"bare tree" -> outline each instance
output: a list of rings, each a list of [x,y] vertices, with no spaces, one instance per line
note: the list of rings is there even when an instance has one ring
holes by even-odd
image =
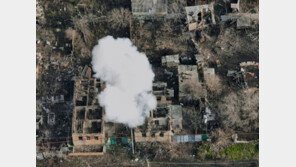
[[[189,80],[191,81],[187,81],[185,85],[185,92],[189,95],[195,100],[200,99],[200,98],[205,96],[206,95],[206,91],[203,87],[200,82],[196,81]]]
[[[79,31],[83,34],[83,38],[85,42],[85,43],[89,43],[93,37],[93,35],[88,25],[89,21],[88,23],[88,18],[91,18],[88,16],[84,16],[80,18],[74,18],[73,21],[75,29]]]
[[[219,110],[219,114],[221,118],[222,122],[222,123],[226,129],[229,129],[242,130],[247,132],[252,131],[257,131],[259,126],[259,92],[255,90],[247,92],[246,93],[242,92],[235,93],[233,92],[224,97],[218,106]]]
[[[193,107],[187,107],[183,109],[183,117],[184,121],[187,125],[189,129],[193,130],[196,135],[198,131],[198,130],[202,130],[203,122],[202,116],[201,112],[200,112]]]
[[[221,81],[219,77],[219,76],[216,75],[212,77],[206,77],[205,80],[206,86],[210,93],[214,96],[219,96],[221,94],[223,87],[222,83],[221,85]]]
[[[173,21],[176,22],[180,20],[181,18],[185,18],[186,17],[185,12],[186,1],[182,0],[173,0],[175,1],[169,2],[168,7],[168,13],[173,16]]]
[[[128,27],[130,22],[131,14],[129,10],[122,8],[118,9],[118,8],[111,10],[107,15],[109,23],[111,24],[111,28],[113,29],[120,30],[120,29]]]
[[[213,150],[217,151],[221,149],[222,148],[224,148],[230,144],[231,144],[232,133],[233,135],[232,131],[225,131],[220,128],[218,128],[211,132],[212,140],[213,141],[212,146],[211,146]]]
[[[240,8],[241,12],[246,13],[255,13],[253,12],[258,13],[259,11],[259,0],[248,0],[250,1],[245,0],[241,0],[240,3]]]
[[[219,112],[221,117],[222,123],[226,129],[230,128],[231,129],[235,129],[242,126],[242,124],[240,116],[240,101],[238,95],[235,93],[233,92],[223,98],[221,102],[218,106],[220,112]]]
[[[158,153],[159,151],[158,158],[159,159],[164,159],[175,160],[185,158],[189,156],[191,152],[192,148],[192,145],[188,144],[180,143],[160,143],[160,146],[158,148]]]
[[[245,93],[243,93],[242,100],[242,114],[241,114],[243,121],[243,129],[246,131],[257,131],[259,127],[259,93],[260,92],[252,90],[254,91],[249,91]]]

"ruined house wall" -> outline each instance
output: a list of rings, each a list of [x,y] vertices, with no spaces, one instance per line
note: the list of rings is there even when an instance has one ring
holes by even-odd
[[[151,137],[152,133],[149,131],[146,132],[146,137],[144,137],[142,136],[142,132],[141,132],[138,130],[136,130],[135,133],[135,141],[138,142],[171,142],[171,136],[170,131],[163,132],[163,137],[160,136],[161,131],[155,133],[155,137]]]
[[[213,4],[207,4],[203,5],[191,6],[185,7],[185,8],[187,15],[187,20],[189,31],[192,31],[198,28],[204,28],[204,27],[206,23],[204,16],[208,13],[211,15],[211,20],[212,24],[216,24],[214,10]]]
[[[72,135],[73,143],[75,146],[90,145],[99,145],[104,143],[104,134],[80,134],[82,135],[78,134],[74,134]],[[82,137],[82,141],[81,139]]]
[[[173,95],[169,95],[168,91],[170,91],[167,88],[167,84],[164,82],[155,82],[157,83],[153,83],[153,89],[152,93],[156,96],[157,101],[157,105],[160,106],[165,105],[173,103],[172,102]]]
[[[74,146],[74,150],[80,150],[77,152],[84,152],[88,150],[93,151],[100,150],[104,141],[105,136],[104,127],[104,109],[100,107],[98,101],[97,97],[98,93],[102,90],[102,84],[97,80],[91,77],[91,70],[89,67],[85,67],[82,72],[80,77],[76,78],[75,83],[74,97],[73,98],[74,104],[72,126],[72,138]]]

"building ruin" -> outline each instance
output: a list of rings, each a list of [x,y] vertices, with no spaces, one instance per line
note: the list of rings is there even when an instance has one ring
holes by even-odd
[[[179,100],[181,100],[187,98],[188,95],[186,91],[186,85],[190,82],[199,82],[199,77],[197,69],[197,65],[179,65],[178,68],[178,74],[179,92]]]
[[[192,31],[198,29],[202,29],[206,27],[206,25],[211,24],[216,24],[214,10],[213,3],[209,4],[208,4],[193,6],[189,6],[185,7],[187,18],[187,22],[189,31]]]
[[[83,70],[80,77],[75,78],[75,85],[73,101],[74,99],[74,105],[72,125],[72,138],[74,146],[73,151],[70,155],[101,155],[105,151],[104,146],[105,133],[104,132],[104,108],[100,107],[98,102],[97,95],[103,88],[102,83],[98,80],[91,77],[91,68],[86,66]]]
[[[157,82],[153,83],[153,89],[152,93],[156,96],[157,100],[157,105],[164,105],[171,104],[172,102],[172,98],[174,98],[174,90],[172,89],[168,89],[167,87],[167,83],[163,82]]]
[[[157,107],[157,109],[150,112],[150,117],[146,119],[146,120],[145,124],[136,128],[135,129],[135,141],[138,142],[172,142],[172,138],[174,134],[180,132],[182,129],[182,107],[179,105],[167,105],[165,106]]]
[[[254,61],[249,61],[247,62],[241,62],[240,65],[241,70],[243,74],[243,78],[247,89],[252,88],[259,88],[259,63]]]
[[[259,20],[259,14],[257,13],[242,13],[240,9],[240,0],[234,0],[230,3],[230,7],[232,11],[231,13],[228,13],[224,15],[221,15],[221,21],[224,22],[230,20],[235,20],[236,22],[236,28],[239,29],[250,28],[254,22],[258,22]]]

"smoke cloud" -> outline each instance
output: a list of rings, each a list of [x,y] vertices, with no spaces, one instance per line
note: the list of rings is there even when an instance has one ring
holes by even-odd
[[[128,38],[121,38],[115,39],[110,35],[99,40],[97,45],[92,49],[92,67],[95,74],[94,76],[105,82],[106,87],[98,96],[99,102],[102,107],[105,107],[106,114],[104,119],[108,122],[124,123],[125,124],[132,128],[144,124],[145,117],[149,117],[149,111],[155,109],[157,104],[155,96],[151,94],[153,79],[154,81],[154,74],[149,63],[148,59],[145,54],[137,51],[137,49]]]

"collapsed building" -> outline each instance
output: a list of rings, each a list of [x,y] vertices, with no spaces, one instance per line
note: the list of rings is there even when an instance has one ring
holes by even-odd
[[[247,61],[249,62],[244,62],[240,63],[240,67],[242,72],[243,72],[243,78],[248,89],[249,88],[259,88],[259,63],[254,61]]]
[[[189,6],[185,7],[187,18],[187,22],[189,31],[192,31],[198,29],[202,29],[206,27],[206,25],[212,24],[216,24],[215,18],[214,9],[213,3],[209,4],[208,4],[193,6]]]
[[[237,29],[250,28],[254,22],[258,22],[259,20],[259,14],[257,13],[242,13],[240,9],[240,0],[234,0],[230,3],[230,7],[232,12],[230,13],[224,14],[226,15],[221,15],[221,21],[224,22],[230,20],[236,21],[236,27]]]
[[[72,138],[74,146],[73,151],[70,155],[102,155],[105,150],[104,147],[104,141],[105,137],[104,128],[104,108],[100,107],[98,102],[97,95],[102,89],[103,87],[102,83],[98,80],[91,77],[91,69],[86,66],[83,70],[80,77],[75,78],[75,87],[73,101],[74,99],[74,105],[72,125]]]
[[[132,13],[134,16],[149,15],[166,15],[167,13],[167,0],[131,0],[132,6]]]
[[[233,82],[234,81],[235,82],[237,86],[244,87],[242,88],[246,87],[243,77],[244,73],[243,71],[232,70],[228,70],[227,75],[227,77],[231,78]]]
[[[236,28],[238,29],[249,28],[253,25],[252,24],[259,21],[259,14],[253,13],[230,13],[226,15],[221,15],[221,21],[226,22],[224,21],[232,20],[236,20]]]
[[[242,62],[239,64],[240,68],[240,70],[228,70],[227,76],[232,78],[236,83],[238,85],[245,89],[248,89],[259,88],[259,63],[254,61],[248,61],[246,62]]]
[[[135,132],[135,141],[138,142],[172,142],[172,138],[174,134],[180,132],[182,129],[182,107],[179,105],[165,105],[167,106],[157,107],[157,109],[150,112],[150,117],[146,119],[146,120],[145,124],[136,128],[134,134]]]
[[[152,93],[156,96],[158,106],[159,105],[165,105],[170,104],[172,103],[172,99],[174,96],[174,90],[172,89],[168,89],[167,87],[167,83],[163,82],[155,82],[157,83],[153,83],[153,89]]]
[[[199,82],[199,77],[197,69],[197,65],[179,65],[178,68],[178,74],[179,92],[179,101],[182,101],[187,100],[188,96],[188,94],[186,90],[187,84],[189,84],[191,82]]]

